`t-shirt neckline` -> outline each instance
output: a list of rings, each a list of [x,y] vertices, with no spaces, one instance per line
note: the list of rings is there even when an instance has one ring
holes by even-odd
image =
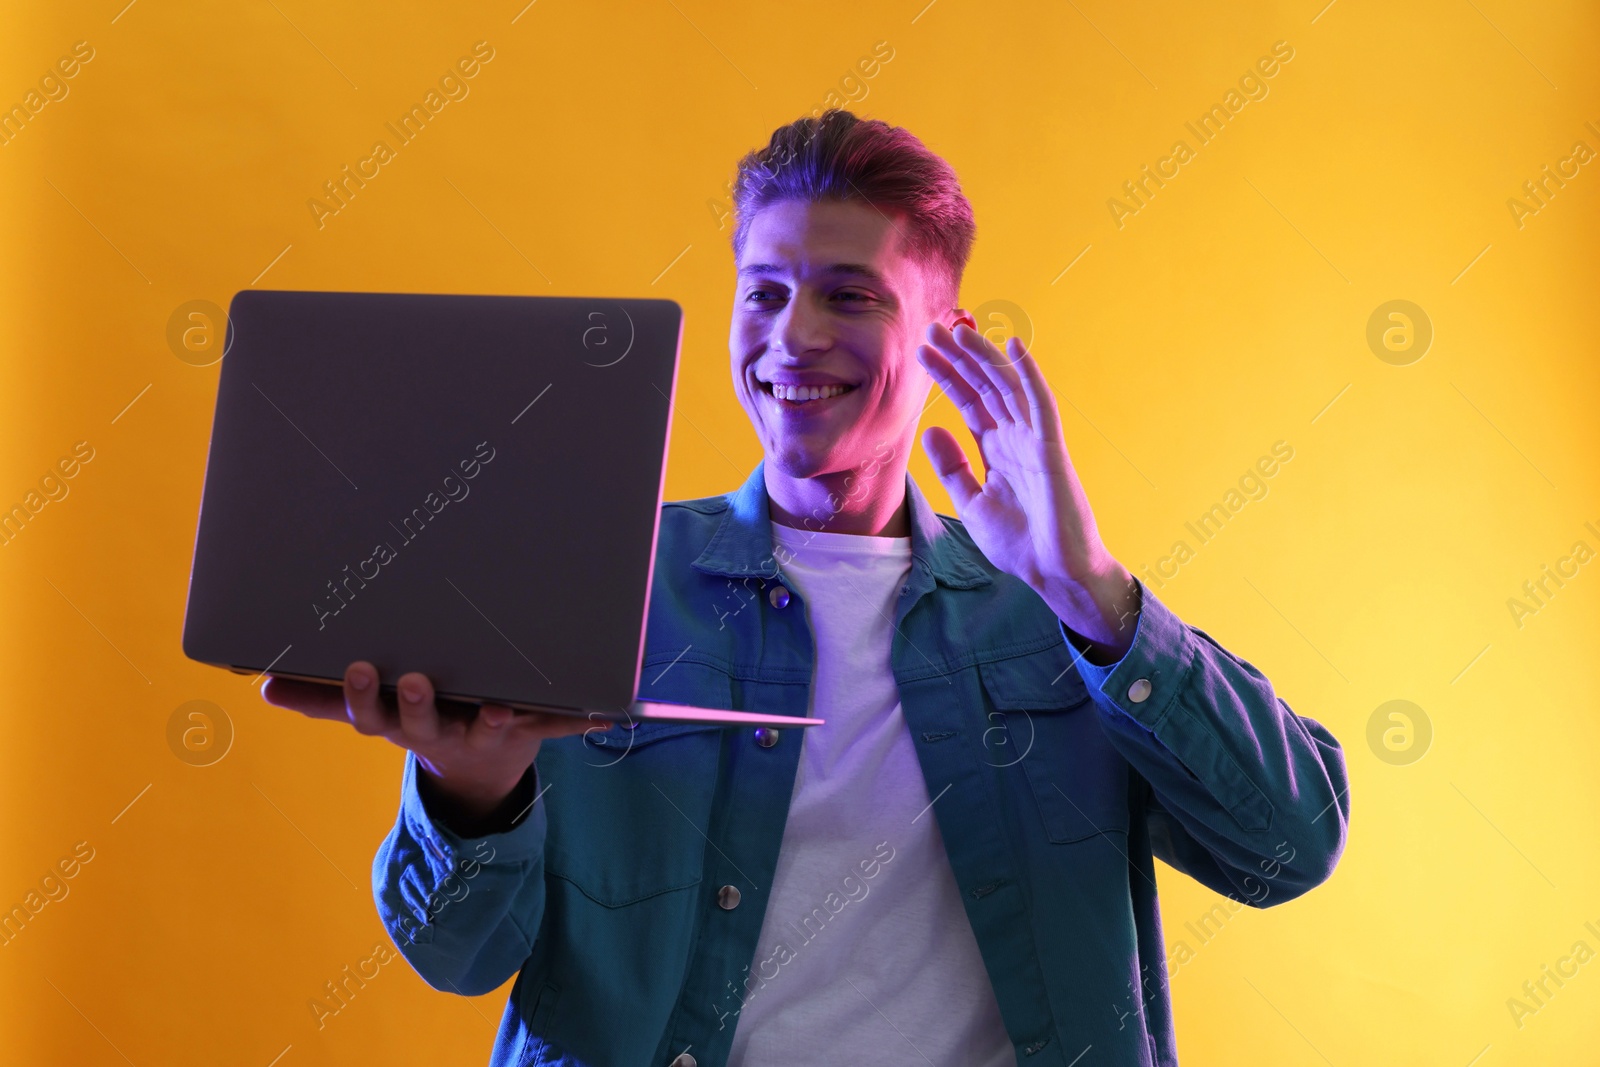
[[[911,536],[887,536],[851,534],[795,528],[769,520],[774,542],[790,549],[801,550],[809,547],[834,552],[844,552],[867,555],[910,555]]]

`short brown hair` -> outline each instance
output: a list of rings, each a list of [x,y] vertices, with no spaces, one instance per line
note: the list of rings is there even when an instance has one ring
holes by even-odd
[[[736,222],[731,240],[736,259],[742,254],[750,222],[758,210],[783,200],[826,201],[861,201],[904,216],[906,248],[913,257],[932,265],[937,288],[933,295],[940,308],[956,306],[961,281],[976,235],[972,210],[952,167],[909,131],[878,120],[865,120],[844,109],[827,109],[819,117],[807,116],[774,130],[766,148],[749,152],[739,161],[733,196]]]

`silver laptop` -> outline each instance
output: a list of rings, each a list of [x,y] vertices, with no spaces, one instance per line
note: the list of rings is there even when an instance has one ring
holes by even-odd
[[[823,720],[637,700],[683,314],[670,300],[244,290],[231,301],[181,643],[187,657],[234,671],[340,684],[350,661],[373,661],[385,693],[409,670],[431,677],[443,708],[461,713],[482,702],[617,721],[645,720],[790,726],[818,725]]]

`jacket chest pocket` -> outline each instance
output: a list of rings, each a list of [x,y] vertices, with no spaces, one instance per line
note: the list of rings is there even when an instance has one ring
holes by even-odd
[[[1104,834],[1128,834],[1130,815],[1129,766],[1104,735],[1089,693],[1073,666],[1073,652],[1064,642],[1042,651],[980,663],[979,673],[989,704],[990,723],[1000,715],[1011,747],[1009,773],[1021,773],[1037,807],[1048,841],[1062,844],[1089,840]]]
[[[622,723],[544,742],[538,758],[539,770],[547,789],[546,873],[571,883],[594,902],[613,909],[697,885],[702,879],[712,803],[715,795],[724,731],[716,725],[645,721],[629,729]],[[645,662],[640,698],[728,708],[732,688],[727,673],[703,664],[678,662],[664,673]],[[657,676],[662,684],[648,685]]]

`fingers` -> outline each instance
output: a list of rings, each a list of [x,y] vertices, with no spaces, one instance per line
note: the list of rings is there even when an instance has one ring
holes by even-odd
[[[597,726],[591,719],[554,713],[520,712],[504,705],[488,703],[476,706],[453,701],[467,713],[447,720],[440,710],[433,685],[425,674],[414,672],[400,676],[393,699],[382,696],[377,669],[368,661],[356,661],[347,668],[343,687],[269,676],[260,690],[265,701],[312,717],[347,722],[364,735],[383,736],[409,749],[460,743],[475,751],[489,751],[509,742],[584,733]]]
[[[1053,393],[1035,359],[1027,352],[1019,338],[1012,337],[1009,346],[1015,358],[1014,362],[1020,373],[1022,389],[1029,405],[1031,423],[1037,436],[1046,441],[1062,440],[1062,429],[1058,410]]]
[[[926,370],[956,407],[969,431],[977,438],[997,427],[997,422],[980,395],[959,372],[950,358],[940,349],[930,344],[925,344],[918,347],[917,355]]]
[[[549,720],[548,727],[552,732],[548,736],[564,736],[581,733],[586,735],[591,731],[607,732],[619,723],[608,719],[598,712],[591,711],[583,719],[573,719],[567,716],[553,715],[544,716]]]
[[[923,434],[922,442],[937,475],[951,497],[959,515],[965,515],[969,501],[981,492],[981,487],[954,435],[942,427],[931,427]]]
[[[979,401],[994,423],[1014,422],[1029,425],[1017,370],[1003,354],[981,334],[962,323],[953,334],[940,323],[931,323],[927,332],[930,347],[937,350]]]
[[[476,717],[467,727],[466,742],[469,746],[479,750],[491,749],[497,745],[523,741],[530,738],[542,739],[586,733],[591,729],[607,730],[611,723],[590,718],[548,712],[517,711],[505,706],[486,703],[481,706]]]
[[[516,718],[515,710],[503,705],[485,703],[479,707],[475,716],[467,726],[465,734],[465,743],[469,748],[479,751],[491,750],[501,745],[509,733]]]
[[[441,729],[440,716],[434,700],[434,689],[427,676],[419,672],[410,672],[400,677],[397,684],[398,725],[409,747],[415,744],[425,745],[439,738]]]
[[[355,661],[348,666],[345,674],[343,691],[348,720],[360,734],[375,736],[389,734],[398,724],[390,710],[381,697],[377,669],[368,661]]]
[[[961,350],[971,358],[967,362],[977,371],[984,374],[1002,400],[1007,412],[1013,420],[1029,426],[1028,411],[1015,361],[1017,357],[1001,351],[984,334],[965,324],[958,324],[951,335]],[[1008,339],[1008,346],[1023,352],[1021,340],[1014,336]]]
[[[995,383],[995,387],[1005,400],[1006,411],[1023,426],[1032,426],[1027,418],[1027,397],[1022,396],[1022,377],[1016,369],[1016,360],[1028,350],[1022,346],[1022,339],[1014,335],[1006,339],[1007,352],[1003,352],[988,338],[969,326],[958,325],[953,336],[971,356],[980,370],[985,371]]]
[[[260,690],[263,700],[272,705],[291,709],[312,718],[347,721],[346,701],[340,688],[329,684],[307,682],[268,675]]]

